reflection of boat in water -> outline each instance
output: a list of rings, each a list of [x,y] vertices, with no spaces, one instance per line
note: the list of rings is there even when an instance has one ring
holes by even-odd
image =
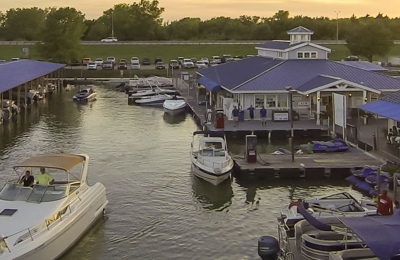
[[[204,180],[199,178],[192,173],[192,186],[194,194],[196,198],[201,204],[203,208],[211,210],[216,210],[221,211],[227,208],[231,205],[231,201],[233,196],[233,193],[230,181],[226,181],[216,186]]]
[[[186,114],[182,113],[184,114],[171,115],[166,113],[164,113],[163,117],[164,121],[170,124],[178,124],[186,120]]]

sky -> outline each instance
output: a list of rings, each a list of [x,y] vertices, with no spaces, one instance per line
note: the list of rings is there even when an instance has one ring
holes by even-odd
[[[162,15],[163,21],[170,21],[179,20],[185,17],[198,17],[204,20],[221,16],[236,18],[243,15],[266,17],[270,17],[280,10],[285,10],[289,11],[291,17],[298,15],[313,17],[328,17],[334,19],[338,16],[340,18],[350,18],[353,14],[357,17],[364,16],[368,14],[375,17],[379,12],[392,18],[396,17],[400,17],[400,0],[291,0],[190,0],[159,0],[159,7],[164,7],[165,11]],[[73,7],[84,14],[87,19],[96,19],[100,17],[104,11],[111,8],[115,5],[121,3],[131,4],[137,0],[133,1],[109,0],[71,0],[67,1],[63,0],[0,0],[0,11],[4,12],[12,8],[26,8],[37,7],[41,8],[52,7]]]

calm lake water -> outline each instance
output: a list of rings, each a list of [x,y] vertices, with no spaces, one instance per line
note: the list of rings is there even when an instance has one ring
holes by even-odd
[[[96,224],[62,259],[234,259],[259,259],[257,252],[257,240],[260,236],[268,234],[276,235],[276,222],[281,206],[294,198],[320,195],[337,191],[348,191],[358,197],[362,196],[351,189],[347,182],[334,180],[315,182],[308,180],[276,180],[268,182],[244,181],[235,178],[216,187],[194,177],[190,171],[190,146],[193,131],[198,129],[190,114],[175,118],[165,116],[161,108],[128,106],[126,95],[110,87],[98,86],[98,100],[86,105],[80,105],[73,102],[72,97],[76,91],[55,93],[51,98],[42,101],[7,124],[0,126],[0,180],[2,184],[15,164],[35,154],[53,152],[86,153],[91,157],[89,169],[89,183],[102,182],[107,188],[108,199],[107,216]],[[244,140],[227,140],[234,153],[242,154]],[[260,149],[271,150],[265,139]]]

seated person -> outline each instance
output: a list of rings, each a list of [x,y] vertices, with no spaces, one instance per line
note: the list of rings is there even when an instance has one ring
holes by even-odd
[[[22,177],[21,178],[19,182],[21,185],[22,183],[24,187],[32,187],[34,184],[34,178],[31,174],[29,170],[26,170],[25,175]]]
[[[39,174],[36,178],[37,184],[42,185],[49,185],[54,183],[54,181],[53,177],[49,174],[45,172],[45,168],[43,167],[40,168],[40,172]]]

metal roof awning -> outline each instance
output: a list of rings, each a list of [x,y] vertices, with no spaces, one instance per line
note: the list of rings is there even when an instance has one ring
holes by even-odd
[[[203,76],[198,81],[198,83],[204,86],[207,90],[212,92],[216,92],[220,91],[221,87],[219,84],[208,78]]]
[[[398,121],[400,121],[400,113],[398,112],[400,109],[400,104],[397,104],[390,102],[382,100],[378,100],[378,101],[373,102],[360,106],[359,108],[368,112],[375,114]]]

